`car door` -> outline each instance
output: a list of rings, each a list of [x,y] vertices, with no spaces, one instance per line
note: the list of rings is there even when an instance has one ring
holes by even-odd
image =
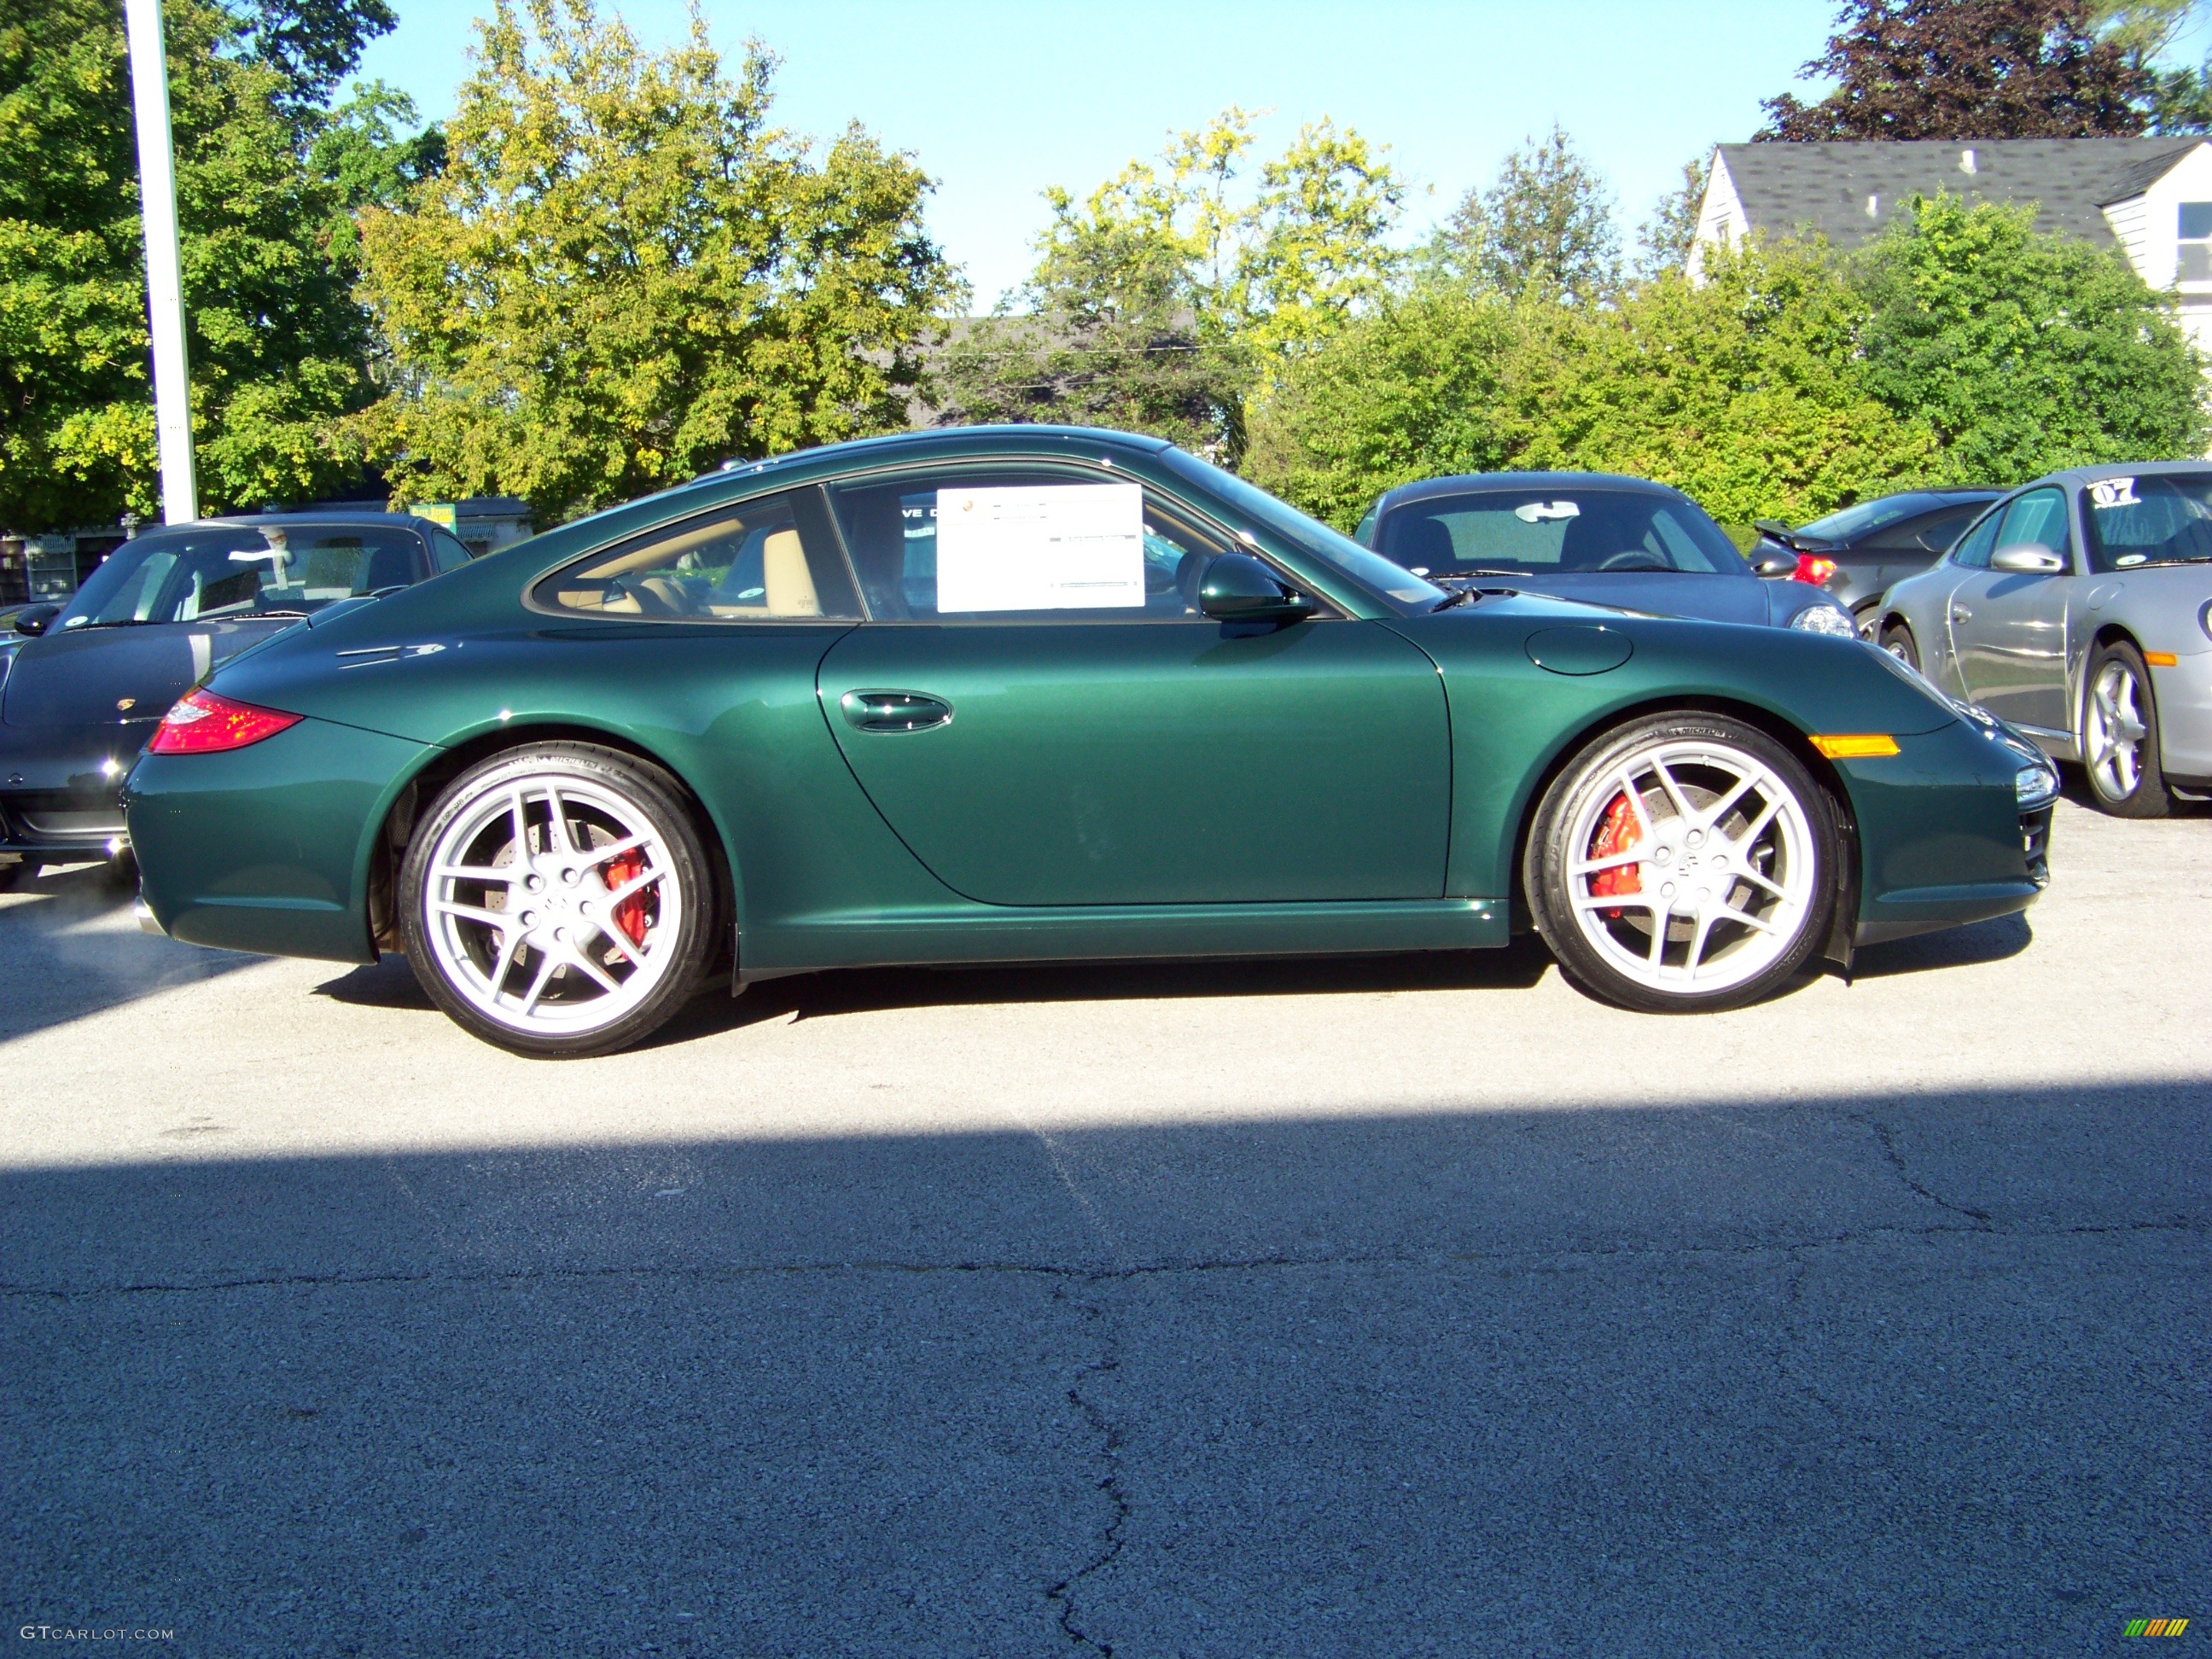
[[[1123,473],[1036,465],[916,469],[832,491],[871,619],[836,643],[818,670],[822,709],[859,782],[906,847],[945,884],[970,899],[999,905],[1049,906],[1413,899],[1442,895],[1449,800],[1449,732],[1442,684],[1428,657],[1382,625],[1334,614],[1282,627],[1216,623],[1196,610],[1199,574],[1228,544],[1218,526]]]
[[[2069,532],[2066,491],[2054,487],[2030,490],[2006,506],[1992,550],[2031,543],[2046,546],[2067,562],[2067,572],[2055,575],[1982,568],[1960,583],[1950,598],[1952,630],[1967,696],[1993,713],[2018,725],[2058,732],[2065,730],[2065,678],[2068,596],[2072,587],[2073,538]]]

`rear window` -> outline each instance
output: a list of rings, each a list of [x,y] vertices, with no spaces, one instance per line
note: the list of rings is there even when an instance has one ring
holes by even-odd
[[[1706,574],[1746,574],[1749,569],[1726,536],[1702,511],[1685,499],[1645,492],[1553,486],[1425,497],[1401,505],[1385,518],[1380,529],[1382,555],[1416,574],[1431,577],[1628,572],[1662,569]]]
[[[89,627],[306,615],[340,599],[414,582],[422,577],[422,544],[410,530],[369,525],[312,526],[271,524],[197,526],[144,535],[115,550],[88,580],[57,619],[55,631]]]

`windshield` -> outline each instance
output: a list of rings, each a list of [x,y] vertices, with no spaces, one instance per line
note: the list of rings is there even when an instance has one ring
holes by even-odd
[[[1942,498],[1921,492],[1888,496],[1844,508],[1799,526],[1796,533],[1824,540],[1847,542],[1942,504]]]
[[[1382,520],[1380,552],[1415,574],[1433,578],[1486,574],[1522,575],[1666,571],[1748,575],[1748,567],[1721,529],[1686,498],[1644,491],[1550,485],[1421,497],[1397,506]]]
[[[305,614],[337,600],[416,580],[419,544],[409,531],[372,526],[204,526],[144,535],[116,550],[86,581],[58,617],[53,632],[78,628]]]
[[[1411,615],[1427,611],[1446,597],[1443,591],[1253,485],[1178,449],[1163,451],[1163,459],[1170,468],[1263,525],[1286,541],[1350,577],[1363,586],[1380,593]]]
[[[2082,490],[2093,568],[2100,572],[2212,560],[2212,472],[2106,478],[2088,483]]]

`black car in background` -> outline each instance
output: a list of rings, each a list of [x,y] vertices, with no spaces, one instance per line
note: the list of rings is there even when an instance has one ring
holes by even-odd
[[[1980,511],[2003,492],[1986,488],[1901,492],[1859,503],[1792,529],[1777,521],[1763,520],[1754,526],[1763,538],[1750,556],[1754,562],[1776,550],[1796,556],[1794,580],[1818,586],[1850,610],[1863,635],[1876,617],[1875,605],[1891,584],[1936,564]]]
[[[121,858],[128,851],[119,798],[121,779],[168,708],[216,665],[334,605],[408,586],[469,562],[468,549],[444,528],[406,514],[276,514],[193,522],[146,532],[114,550],[66,603],[29,605],[14,614],[14,635],[0,638],[0,887],[13,884],[46,863]]]
[[[1527,472],[1457,476],[1399,486],[1381,496],[1354,532],[1356,539],[1406,569],[1443,586],[1495,586],[1662,615],[1850,635],[1855,630],[1849,613],[1816,586],[1765,580],[1703,509],[1681,492],[1650,481],[1602,473]]]

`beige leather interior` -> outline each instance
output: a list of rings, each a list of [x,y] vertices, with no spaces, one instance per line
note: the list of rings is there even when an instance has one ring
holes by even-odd
[[[819,617],[821,611],[817,592],[796,530],[781,530],[768,536],[763,548],[765,594],[769,615],[781,617]]]

